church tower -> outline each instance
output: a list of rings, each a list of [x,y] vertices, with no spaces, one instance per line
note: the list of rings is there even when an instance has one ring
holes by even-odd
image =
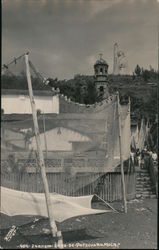
[[[100,55],[99,61],[98,59],[94,65],[94,74],[96,90],[98,95],[99,100],[100,99],[104,99],[108,97],[109,96],[108,87],[108,65],[106,61],[102,58],[102,54],[98,54]]]

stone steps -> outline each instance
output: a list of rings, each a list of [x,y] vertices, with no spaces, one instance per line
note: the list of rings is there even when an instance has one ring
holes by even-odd
[[[135,171],[142,173],[148,173],[148,170],[146,169],[139,169],[139,168]]]
[[[151,184],[151,180],[150,179],[144,180],[141,178],[137,179],[136,178],[136,183],[147,183]]]
[[[152,191],[137,191],[136,194],[139,194],[143,196],[144,195],[154,195],[154,192]]]
[[[136,186],[151,186],[151,182],[149,181],[139,181],[141,182],[136,182]]]
[[[148,176],[141,176],[137,177],[137,180],[142,181],[140,180],[145,180],[146,181],[150,180],[150,177]]]
[[[156,194],[152,194],[151,196],[150,194],[150,198],[154,199],[157,198]]]
[[[141,174],[148,174],[148,171],[146,170],[142,170],[138,172]]]
[[[148,194],[142,194],[138,193],[140,194],[136,194],[136,198],[148,198],[157,199],[157,198],[156,194],[152,193]]]
[[[136,182],[136,198],[156,198],[156,195],[152,189],[152,185],[150,177],[148,171],[144,169],[137,171]]]
[[[157,197],[155,196],[157,195],[152,192],[148,192],[150,193],[138,193],[136,194],[136,198],[149,198],[156,199]]]
[[[136,186],[151,186],[151,183],[150,182],[146,183],[148,182],[140,182],[136,183]]]
[[[139,173],[137,176],[137,178],[150,177],[149,174],[144,174],[146,173],[142,174]]]
[[[136,192],[139,193],[152,192],[153,194],[153,190],[150,188],[148,189],[136,189]]]
[[[143,188],[152,187],[151,182],[150,184],[148,183],[141,183],[143,184],[139,183],[136,183],[136,188]]]

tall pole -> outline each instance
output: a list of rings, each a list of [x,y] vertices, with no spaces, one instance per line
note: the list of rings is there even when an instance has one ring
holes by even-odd
[[[117,58],[118,45],[116,42],[114,45],[114,56],[113,69],[113,73],[114,75],[118,74],[118,56]]]
[[[59,234],[53,215],[51,204],[51,202],[48,185],[45,169],[45,165],[41,145],[39,131],[37,116],[34,98],[33,94],[32,85],[31,79],[29,66],[28,53],[26,55],[25,53],[26,72],[27,80],[28,84],[29,94],[32,111],[34,127],[36,141],[40,167],[41,171],[42,179],[44,187],[45,192],[45,196],[47,209],[50,225],[52,236],[58,238]],[[63,248],[61,247],[60,247],[58,248]],[[61,237],[61,234],[60,235]]]
[[[158,20],[158,76],[157,80],[158,78],[157,89],[157,107],[159,103],[159,101],[158,103],[159,89],[159,17]],[[156,118],[157,128],[158,126],[158,114]],[[157,131],[157,146],[158,144],[158,134],[159,136],[158,132],[158,128]],[[158,190],[157,193],[158,195]]]
[[[45,121],[45,116],[43,111],[43,121],[44,135],[45,146],[46,154],[46,160],[47,158],[47,151],[48,153],[47,149],[47,145],[46,134]]]
[[[120,161],[121,169],[122,185],[123,196],[124,210],[126,214],[127,212],[127,204],[126,197],[125,182],[124,176],[123,161],[123,157],[122,142],[121,127],[121,122],[120,107],[119,97],[119,93],[117,91],[117,103],[118,117],[119,133],[119,140],[120,156]]]
[[[157,96],[159,96],[159,19],[158,22],[158,28],[157,26],[158,32],[158,63],[157,76],[158,83],[157,84]],[[158,139],[158,135],[157,133],[157,137]],[[158,118],[157,121],[158,123]],[[157,132],[158,134],[158,129]],[[157,100],[158,100],[158,99],[157,98]],[[157,101],[157,103],[158,103],[158,102]]]
[[[113,73],[115,76],[115,43],[114,45],[114,49],[113,47],[114,52],[113,50],[114,55],[113,60]]]
[[[158,85],[159,83],[159,20],[158,22]]]

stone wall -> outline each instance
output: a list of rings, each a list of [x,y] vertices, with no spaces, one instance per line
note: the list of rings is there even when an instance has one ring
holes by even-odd
[[[87,105],[78,103],[76,103],[72,101],[68,98],[66,96],[60,95],[59,96],[59,113],[92,113],[101,111],[103,109],[108,106],[108,103],[110,103],[117,97],[113,96],[110,96],[102,101],[91,105]]]

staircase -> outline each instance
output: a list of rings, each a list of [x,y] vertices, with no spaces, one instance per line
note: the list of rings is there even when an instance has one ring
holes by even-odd
[[[148,170],[144,169],[136,169],[136,198],[156,198],[156,195],[154,187],[152,185],[150,177]]]

